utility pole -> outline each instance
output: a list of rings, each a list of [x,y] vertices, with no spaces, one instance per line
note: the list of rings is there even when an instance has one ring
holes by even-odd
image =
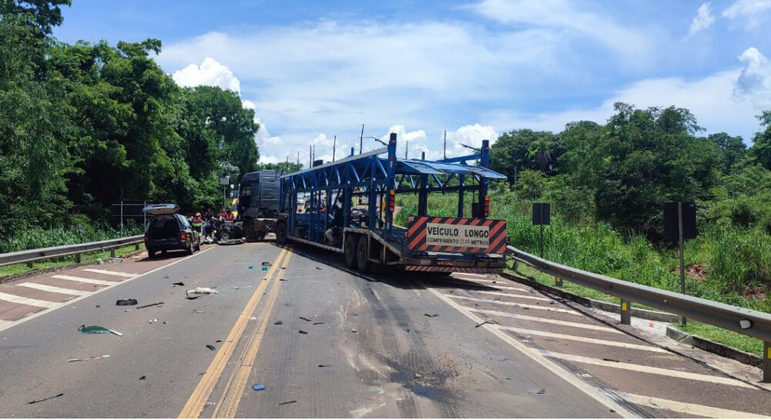
[[[444,131],[443,152],[443,159],[446,159],[446,128]]]
[[[336,143],[336,136],[335,134],[333,141],[333,153],[332,160],[334,163],[335,159]]]
[[[408,157],[408,150],[409,142],[408,139],[405,143],[405,159],[409,158]]]
[[[297,154],[297,159],[296,163],[299,167],[300,163],[300,152],[298,149]]]
[[[363,153],[362,152],[363,140],[364,127],[364,124],[362,124],[362,126],[360,138],[360,143],[359,154]]]
[[[309,145],[309,166],[307,167],[311,168],[312,166],[312,145]]]

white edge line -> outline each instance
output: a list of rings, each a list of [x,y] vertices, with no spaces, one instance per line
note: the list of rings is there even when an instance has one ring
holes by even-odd
[[[490,324],[486,324],[481,326],[483,327],[511,346],[559,377],[607,407],[615,411],[615,413],[625,418],[638,418],[639,415],[633,413],[615,401],[579,379],[569,371],[548,359],[543,355],[519,342],[507,334],[502,332]],[[432,288],[427,287],[425,288],[476,323],[482,323],[484,320],[446,296]]]
[[[209,251],[216,248],[212,247],[212,248],[205,249],[195,254],[187,256],[183,258],[166,265],[161,266],[144,273],[138,275],[134,277],[94,291],[94,292],[88,295],[81,296],[71,300],[64,302],[60,305],[50,308],[44,310],[16,321],[11,321],[11,324],[7,325],[2,324],[3,320],[0,320],[0,332],[15,326],[19,325],[67,305],[72,304],[101,292],[137,279],[160,270],[171,266]]]
[[[760,414],[731,410],[714,407],[676,401],[653,397],[625,393],[618,391],[619,395],[636,404],[662,410],[667,410],[695,416],[701,416],[709,418],[769,418],[767,416]]]

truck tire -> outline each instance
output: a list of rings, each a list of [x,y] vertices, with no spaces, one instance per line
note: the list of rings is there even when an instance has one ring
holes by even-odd
[[[282,222],[278,222],[276,225],[275,229],[276,241],[278,244],[283,244],[287,242],[287,230],[286,223]]]
[[[259,241],[263,239],[264,235],[260,235],[255,228],[253,219],[249,218],[245,218],[243,223],[243,227],[247,243],[249,242]]]
[[[356,236],[358,236],[350,233],[345,235],[344,248],[344,255],[345,263],[347,267],[352,268],[357,265],[356,262],[356,243],[357,245]]]
[[[358,239],[356,247],[356,259],[357,267],[360,272],[365,273],[369,271],[370,264],[368,259],[369,259],[369,240],[368,236],[361,235]]]

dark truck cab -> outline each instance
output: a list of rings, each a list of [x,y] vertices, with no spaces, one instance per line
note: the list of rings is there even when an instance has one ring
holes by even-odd
[[[239,185],[238,208],[238,214],[243,223],[244,233],[248,241],[258,241],[263,239],[268,232],[275,232],[275,228],[279,210],[280,190],[280,174],[273,170],[264,170],[245,174]]]
[[[146,227],[144,237],[144,242],[150,258],[154,257],[157,252],[160,251],[165,254],[167,250],[177,249],[184,250],[190,255],[196,250],[200,249],[199,235],[185,217],[178,213],[179,207],[173,204],[159,204],[147,206],[142,210],[152,216]]]

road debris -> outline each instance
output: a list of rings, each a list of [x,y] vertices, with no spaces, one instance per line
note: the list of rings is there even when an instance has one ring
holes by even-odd
[[[543,389],[539,389],[541,390],[537,391],[537,394],[545,394],[546,391]]]
[[[357,333],[358,330],[356,329],[352,329],[351,332],[353,333]]]
[[[252,386],[252,388],[254,391],[258,391],[263,390],[265,389],[265,385],[260,384],[256,384]]]
[[[216,350],[215,346],[208,344],[206,346],[204,346],[212,351]]]
[[[158,323],[156,322],[158,322],[157,317],[156,319],[148,320],[148,324]]]
[[[440,315],[438,314],[432,314],[424,313],[424,317],[425,316],[430,318],[437,317]]]
[[[139,302],[135,299],[131,298],[127,299],[119,299],[116,301],[116,305],[119,306],[132,306],[137,304]]]
[[[197,287],[194,289],[186,290],[186,296],[189,300],[191,295],[215,294],[219,293],[217,291],[212,288],[201,287]],[[197,298],[199,296],[194,296],[193,299]]]
[[[327,364],[319,364],[318,367],[321,368],[329,367],[329,365]]]
[[[287,401],[279,403],[279,405],[285,405],[294,403],[298,402],[295,400],[289,400],[291,401]]]
[[[475,329],[476,328],[480,327],[486,324],[498,324],[496,321],[492,320],[486,320],[480,323],[475,325]]]
[[[282,278],[280,278],[279,281],[288,281],[286,279]]]
[[[159,305],[163,305],[165,303],[161,301],[162,302],[158,302],[150,304],[139,306],[135,309],[142,309],[150,307]]]
[[[202,310],[196,310],[198,309],[194,310],[193,309],[193,313],[206,313],[206,312]]]
[[[253,268],[253,266],[251,265],[247,267],[249,268],[247,269],[252,270]]]
[[[183,286],[186,284],[183,282],[176,282],[171,284],[174,286]],[[168,276],[164,277],[167,278],[168,278]]]
[[[274,325],[283,325],[283,322],[279,320],[279,321],[274,322]]]
[[[146,379],[146,375],[145,377],[144,375],[140,377],[139,380],[145,380]]]
[[[310,321],[312,320],[305,317],[301,316],[298,318],[307,322],[312,322]]]
[[[110,333],[115,335],[122,336],[123,334],[117,331],[103,327],[99,326],[89,326],[81,325],[78,329],[81,333],[88,334],[106,334]]]
[[[27,403],[28,404],[34,404],[46,401],[57,398],[61,397],[65,394],[63,393],[59,393],[59,394],[45,398],[38,400],[34,400]]]
[[[322,268],[317,266],[315,268],[318,270],[322,270]]]
[[[84,361],[97,360],[112,357],[109,355],[102,355],[100,356],[94,356],[79,358],[73,358],[68,360],[68,362],[77,362]]]
[[[123,262],[123,258],[115,257],[111,257],[110,261],[114,263],[121,263]]]
[[[298,330],[299,333],[302,334],[309,334],[305,331],[303,330]]]
[[[324,322],[315,322],[311,325],[320,325],[325,324]]]
[[[221,341],[223,340],[217,340],[214,342],[219,343],[223,342]]]
[[[620,363],[618,360],[607,358],[603,358],[602,360],[604,361]]]

